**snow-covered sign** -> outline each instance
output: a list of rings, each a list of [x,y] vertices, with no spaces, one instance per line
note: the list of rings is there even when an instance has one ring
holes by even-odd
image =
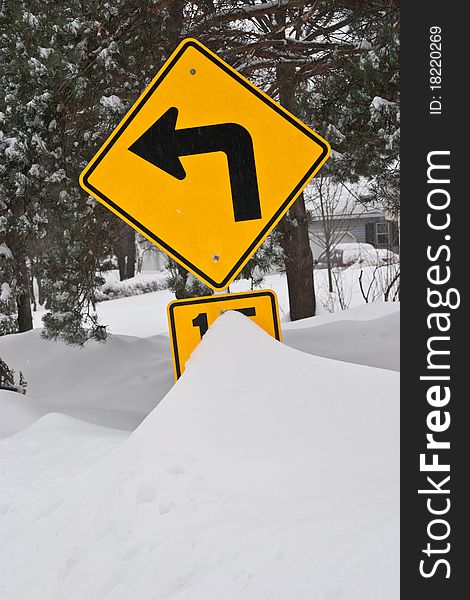
[[[260,290],[231,294],[219,294],[206,297],[190,298],[171,302],[168,306],[168,319],[173,358],[175,381],[179,378],[184,370],[185,364],[209,328],[221,314],[227,311],[236,311],[250,318],[259,326],[276,339],[281,341],[281,331],[277,295],[271,290]]]
[[[196,40],[187,39],[179,46],[82,173],[80,181],[83,188],[214,290],[226,289],[330,155],[329,144]],[[109,97],[101,103],[114,106]]]

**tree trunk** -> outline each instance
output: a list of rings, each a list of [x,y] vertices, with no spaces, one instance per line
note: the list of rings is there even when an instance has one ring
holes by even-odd
[[[30,286],[30,298],[33,312],[37,312],[37,304],[35,295],[34,290],[34,277],[32,273],[31,272],[30,282],[29,280]]]
[[[127,241],[126,272],[127,279],[131,278],[135,276],[136,254],[136,248],[135,233],[133,229],[129,229],[127,237]]]
[[[18,332],[24,332],[33,329],[33,325],[30,295],[30,279],[29,270],[27,266],[25,257],[22,256],[17,258],[19,267],[17,283],[18,287],[18,291],[16,296],[16,300],[18,313]]]
[[[119,273],[120,281],[123,281],[127,279],[126,272],[126,259],[125,255],[120,248],[116,248],[115,253],[117,260]]]
[[[40,306],[43,306],[45,301],[43,293],[43,290],[42,281],[38,275],[37,274],[36,278],[38,289],[38,302]]]
[[[327,255],[327,262],[328,282],[328,288],[330,293],[333,293],[334,289],[333,287],[332,270],[331,260],[330,255],[328,250],[326,257]]]
[[[176,262],[176,268],[178,275],[175,288],[175,299],[182,299],[190,297],[190,295],[186,289],[187,280],[190,273],[183,267]]]
[[[282,234],[281,245],[284,251],[291,321],[306,318],[315,315],[316,303],[315,298],[313,276],[313,260],[308,233],[307,219],[303,193],[280,223],[279,228]]]
[[[168,20],[166,24],[166,38],[168,42],[168,53],[173,52],[177,44],[181,40],[182,28],[184,19],[183,10],[187,0],[173,0],[168,7]]]
[[[313,257],[309,238],[307,213],[302,193],[280,223],[279,228],[282,234],[281,244],[285,255],[285,264],[288,286],[290,313],[290,317],[292,321],[314,316],[316,311],[316,304],[314,288],[313,267]],[[281,104],[292,113],[296,114],[295,85],[294,80],[295,68],[290,65],[282,64],[277,67],[276,73]]]
[[[117,220],[117,217],[113,217],[113,250],[117,260],[120,279],[122,281],[134,277],[135,273],[136,250],[135,245],[135,230],[121,220]]]

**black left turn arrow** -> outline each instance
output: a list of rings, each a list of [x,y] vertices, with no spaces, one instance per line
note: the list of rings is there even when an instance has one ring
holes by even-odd
[[[262,218],[252,139],[248,131],[241,125],[234,123],[227,123],[175,130],[179,110],[175,107],[171,107],[144,133],[129,147],[130,151],[179,180],[183,180],[187,176],[179,157],[223,151],[227,157],[235,222]]]

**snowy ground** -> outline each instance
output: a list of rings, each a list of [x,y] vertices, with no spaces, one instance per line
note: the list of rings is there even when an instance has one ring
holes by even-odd
[[[328,294],[327,269],[318,269],[314,271],[317,302],[316,315],[325,315],[361,306],[365,303],[360,289],[359,280],[362,271],[364,292],[369,294],[369,303],[383,301],[383,292],[399,265],[385,267],[363,266],[355,265],[347,269],[336,270],[338,281],[333,295]],[[166,305],[175,298],[169,290],[162,290],[152,293],[99,303],[97,309],[100,320],[113,333],[143,337],[167,333]],[[139,286],[144,286],[152,283],[163,287],[167,274],[163,272],[152,272],[140,273],[135,278],[119,283],[116,272],[110,272],[105,276],[106,282],[102,289],[109,294],[110,288],[118,294],[129,289],[138,290]],[[285,275],[281,274],[266,275],[261,287],[274,290],[278,296],[281,321],[285,323],[289,322],[289,312],[288,289]],[[250,290],[250,281],[240,280],[233,283],[230,287],[231,293]],[[41,328],[44,308],[40,307],[33,315],[35,328]]]
[[[395,600],[398,596],[398,346],[399,304],[375,303],[282,326],[285,344],[277,343],[239,313],[226,313],[209,331],[191,359],[181,380],[173,385],[165,311],[170,294],[162,291],[100,303],[99,310],[114,334],[106,344],[88,344],[83,350],[41,340],[39,330],[0,338],[0,355],[14,368],[23,370],[28,381],[28,395],[0,391],[0,598],[47,600],[171,600],[219,598],[226,600]],[[278,275],[265,283],[278,291],[283,312],[288,304]]]

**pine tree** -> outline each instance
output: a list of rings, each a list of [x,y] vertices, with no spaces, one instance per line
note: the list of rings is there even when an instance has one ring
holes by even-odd
[[[15,373],[7,364],[7,363],[0,358],[0,389],[5,389],[20,392],[24,394],[26,393],[27,386],[27,382],[22,372],[20,372],[19,377],[17,382],[15,378]]]
[[[169,257],[166,258],[166,268],[169,274],[166,280],[166,286],[174,293],[176,298],[180,299],[203,296],[209,296],[213,294],[213,290],[208,287],[188,271],[182,266]]]
[[[400,191],[399,187],[400,167],[399,145],[400,141],[399,32],[399,14],[397,5],[390,3],[380,11],[368,15],[358,23],[356,28],[357,44],[362,52],[338,58],[338,68],[303,85],[301,100],[304,116],[308,119],[314,115],[335,151],[325,170],[340,181],[353,182],[364,176],[370,181],[369,192],[361,201],[379,203],[397,217],[400,205]]]
[[[17,332],[18,326],[16,315],[17,311],[14,292],[12,289],[15,282],[12,256],[11,252],[5,243],[0,243],[0,336]]]
[[[161,15],[153,16],[141,2],[118,1],[101,3],[73,0],[57,3],[50,0],[32,1],[4,2],[0,15],[1,46],[0,55],[0,171],[5,174],[0,185],[0,238],[11,251],[11,266],[8,284],[16,302],[18,330],[31,329],[30,279],[33,266],[49,311],[44,320],[46,337],[66,339],[69,343],[81,343],[90,338],[103,339],[105,331],[98,323],[95,312],[96,292],[102,281],[99,273],[102,262],[112,253],[113,239],[112,219],[109,213],[83,194],[78,185],[78,175],[98,147],[117,123],[155,68],[161,65],[161,49],[155,41],[161,29]]]
[[[64,99],[63,83],[71,78],[74,66],[71,57],[79,51],[74,45],[74,36],[81,24],[70,17],[73,13],[73,6],[19,1],[4,3],[0,14],[2,37],[0,80],[2,125],[0,148],[2,170],[6,173],[0,193],[1,209],[0,234],[10,248],[14,265],[14,288],[18,310],[18,330],[23,331],[32,328],[30,292],[31,260],[37,243],[46,237],[51,238],[51,251],[56,247],[55,233],[67,229],[67,219],[81,217],[81,212],[73,209],[74,199],[71,187],[74,153],[70,151],[67,131],[70,114]],[[68,265],[64,262],[64,272]]]
[[[14,373],[6,363],[0,358],[0,389],[5,388],[9,389],[14,387]]]
[[[281,244],[281,235],[278,230],[274,230],[269,236],[242,270],[237,279],[243,279],[250,280],[252,289],[261,287],[267,274],[275,272],[281,272],[284,266],[285,260]]]

